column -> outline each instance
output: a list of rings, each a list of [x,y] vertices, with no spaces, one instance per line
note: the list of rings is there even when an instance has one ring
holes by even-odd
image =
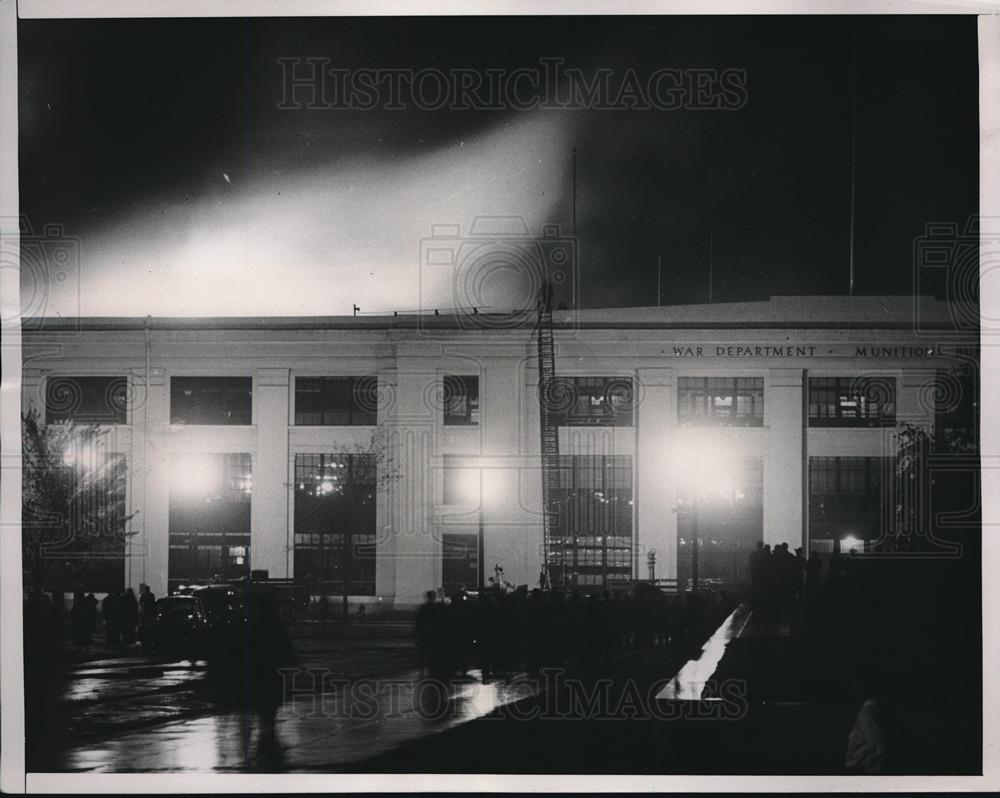
[[[433,368],[433,359],[416,356],[400,356],[397,363],[397,378],[394,410],[387,425],[388,445],[392,452],[397,472],[391,490],[395,577],[394,606],[419,605],[425,592],[436,588],[441,583],[441,541],[431,523],[434,478],[432,463],[436,414],[428,397],[431,391],[428,381],[438,379]]]
[[[768,436],[767,458],[764,464],[764,478],[763,539],[766,544],[774,545],[787,542],[791,550],[804,545],[805,530],[803,481],[804,441],[804,418],[803,373],[802,369],[770,369],[766,379],[764,404],[765,420]]]
[[[254,396],[254,421],[257,432],[257,452],[252,474],[253,484],[251,503],[251,565],[253,569],[266,569],[271,578],[285,578],[289,576],[290,547],[292,542],[289,535],[288,520],[288,506],[290,486],[288,436],[289,412],[289,368],[262,368],[256,370],[256,388]]]
[[[381,451],[382,469],[378,476],[376,523],[375,591],[380,600],[394,598],[396,587],[396,529],[394,525],[394,499],[398,481],[401,477],[399,466],[399,455],[394,438],[390,421],[395,411],[395,398],[398,394],[397,372],[394,364],[379,367],[377,371],[379,403],[378,416],[380,427],[378,445],[385,448]]]
[[[676,431],[675,389],[673,369],[656,367],[637,369],[636,398],[637,455],[635,467],[633,500],[637,535],[636,578],[648,578],[647,557],[651,549],[656,553],[655,578],[673,579],[677,577],[677,539],[676,486],[671,476],[670,458],[674,450],[674,435]]]
[[[136,401],[131,412],[133,425],[132,446],[133,456],[143,463],[143,471],[137,471],[133,485],[142,497],[138,507],[140,515],[133,519],[133,527],[139,530],[132,542],[133,557],[131,578],[133,582],[148,584],[155,595],[159,597],[167,594],[169,557],[169,436],[169,400],[167,380],[162,368],[150,368],[147,380],[143,369],[140,376],[145,382],[145,394],[142,406]]]
[[[483,372],[480,388],[483,463],[483,507],[485,550],[485,576],[492,576],[495,563],[503,566],[505,579],[516,585],[526,584],[531,588],[537,586],[542,560],[542,534],[541,519],[536,510],[522,495],[523,486],[534,480],[541,482],[539,459],[521,456],[520,445],[525,433],[523,428],[525,391],[521,357],[492,355],[483,358]],[[537,403],[532,409],[537,413]]]

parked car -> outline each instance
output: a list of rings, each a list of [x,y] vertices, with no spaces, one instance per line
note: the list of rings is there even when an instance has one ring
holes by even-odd
[[[180,596],[174,595],[157,600],[155,615],[144,636],[142,643],[144,651],[179,652],[191,660],[203,654],[207,642],[210,628],[208,616],[201,601],[193,596]]]

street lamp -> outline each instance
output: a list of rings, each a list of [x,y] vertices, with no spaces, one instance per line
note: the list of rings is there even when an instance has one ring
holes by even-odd
[[[485,528],[483,504],[484,491],[483,490],[483,467],[479,468],[478,533],[477,544],[477,572],[478,592],[482,595],[485,585]]]
[[[484,466],[482,458],[475,458],[465,466],[458,469],[457,478],[457,491],[462,504],[477,507],[477,589],[481,592],[485,584],[485,533],[484,500],[485,493],[484,484]]]

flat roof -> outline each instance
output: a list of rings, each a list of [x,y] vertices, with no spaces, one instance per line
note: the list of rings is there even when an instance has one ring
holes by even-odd
[[[688,328],[767,327],[830,328],[946,329],[974,333],[978,329],[979,309],[975,304],[949,302],[921,296],[814,296],[773,296],[763,301],[641,307],[566,309],[553,311],[553,323],[556,328]],[[458,313],[453,310],[430,309],[425,312],[402,311],[352,316],[78,317],[35,317],[22,319],[22,328],[26,334],[75,330],[208,329],[274,330],[283,329],[355,329],[359,330],[432,329],[494,332],[505,329],[531,329],[535,322],[535,311],[527,309],[505,313]]]

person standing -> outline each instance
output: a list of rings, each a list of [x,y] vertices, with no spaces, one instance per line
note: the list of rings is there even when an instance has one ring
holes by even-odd
[[[806,560],[804,556],[804,552],[802,547],[795,548],[794,597],[796,604],[800,604],[804,601],[805,583],[804,585]]]
[[[92,638],[96,631],[97,618],[98,612],[98,602],[93,592],[86,595],[85,602],[86,632],[85,644],[88,649]]]
[[[149,630],[155,616],[156,608],[156,600],[148,585],[140,585],[139,612],[140,636],[143,652],[148,650],[148,642]]]
[[[118,595],[116,591],[110,591],[101,603],[102,613],[104,620],[106,642],[111,645],[117,645],[120,641],[120,631],[118,623]]]
[[[762,540],[758,540],[754,551],[750,554],[751,603],[755,608],[760,609],[764,595],[763,572],[765,566],[764,561],[764,544]]]
[[[129,586],[120,601],[121,609],[122,634],[124,643],[130,644],[135,642],[136,627],[138,622],[139,612],[138,602],[133,590]]]
[[[821,581],[823,565],[821,559],[816,551],[812,551],[805,565],[806,579],[806,594],[807,598],[810,602],[814,601],[818,593]]]
[[[245,665],[245,672],[249,681],[247,693],[255,709],[259,722],[259,752],[263,755],[274,754],[279,748],[276,736],[276,717],[278,709],[284,698],[284,678],[281,669],[294,663],[294,655],[287,630],[279,616],[271,596],[261,594],[254,596],[247,631],[247,653],[249,661]]]

